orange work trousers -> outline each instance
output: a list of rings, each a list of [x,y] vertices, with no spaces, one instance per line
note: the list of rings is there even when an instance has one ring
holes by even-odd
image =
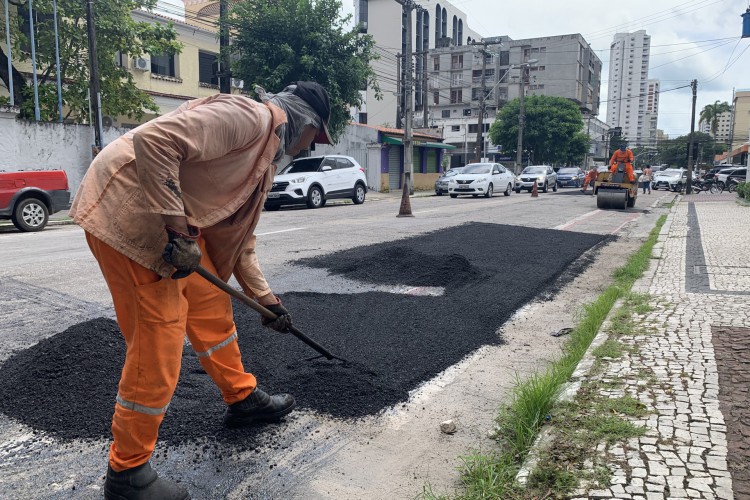
[[[87,242],[101,269],[112,296],[118,323],[127,347],[125,363],[121,374],[112,424],[113,441],[110,447],[109,463],[116,472],[138,466],[149,460],[155,447],[159,428],[175,389],[179,377],[183,346],[186,334],[204,369],[218,387],[225,402],[230,405],[245,398],[256,388],[256,378],[243,369],[232,312],[231,301],[226,294],[195,273],[183,279],[164,278],[133,261],[87,232]],[[205,244],[201,239],[200,244],[203,254],[201,265],[215,274],[216,270],[206,253]]]
[[[635,182],[635,177],[632,165],[631,163],[625,163],[625,170],[626,174],[630,181],[631,182]],[[611,174],[613,175],[616,173],[618,164],[617,163],[613,165],[612,165],[610,169]]]

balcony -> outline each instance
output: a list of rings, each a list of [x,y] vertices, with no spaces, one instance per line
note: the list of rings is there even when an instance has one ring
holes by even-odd
[[[492,76],[486,76],[485,79],[485,85],[495,84],[496,79],[494,75]],[[482,83],[482,78],[480,77],[472,77],[472,84],[475,85],[481,85]]]
[[[451,66],[451,70],[462,70],[464,67],[463,63],[452,63]]]

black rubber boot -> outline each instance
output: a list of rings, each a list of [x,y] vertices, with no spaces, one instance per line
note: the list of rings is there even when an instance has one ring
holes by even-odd
[[[233,404],[227,408],[224,418],[224,424],[229,427],[239,427],[248,425],[254,422],[273,422],[281,420],[282,417],[288,414],[295,408],[296,404],[294,397],[289,394],[270,395],[261,390],[256,388],[248,397],[241,401]]]
[[[104,485],[104,495],[106,500],[189,500],[190,496],[187,489],[171,481],[158,477],[157,473],[151,468],[147,461],[146,463],[134,468],[118,472],[109,467],[107,473]]]

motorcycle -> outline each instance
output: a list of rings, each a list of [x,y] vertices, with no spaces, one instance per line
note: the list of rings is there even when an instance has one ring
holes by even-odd
[[[696,178],[692,180],[692,185],[693,191],[697,194],[704,192],[708,192],[712,194],[720,194],[723,189],[719,184],[711,179],[707,180]]]

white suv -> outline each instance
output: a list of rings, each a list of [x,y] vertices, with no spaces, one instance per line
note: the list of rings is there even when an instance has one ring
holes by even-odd
[[[348,156],[332,155],[301,158],[294,160],[280,171],[275,177],[264,208],[269,211],[277,210],[282,206],[288,205],[305,204],[310,208],[318,208],[323,207],[328,199],[350,199],[356,204],[364,203],[367,190],[365,171],[354,158]]]

